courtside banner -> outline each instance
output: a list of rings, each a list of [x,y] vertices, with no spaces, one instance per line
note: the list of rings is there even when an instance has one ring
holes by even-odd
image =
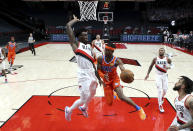
[[[150,42],[154,43],[158,42],[159,43],[163,42],[163,35],[121,35],[121,41],[126,42]]]
[[[69,40],[69,38],[67,34],[51,34],[50,37],[50,41],[57,41],[68,42]],[[91,41],[91,36],[92,35],[88,34],[88,41]]]

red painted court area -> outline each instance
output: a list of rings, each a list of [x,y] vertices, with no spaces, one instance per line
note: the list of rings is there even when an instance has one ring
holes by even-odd
[[[145,111],[147,115],[147,119],[143,121],[139,119],[137,112],[132,112],[134,109],[130,106],[118,100],[115,100],[114,105],[110,107],[105,104],[103,97],[95,97],[91,102],[89,106],[89,117],[85,119],[79,110],[74,110],[71,122],[67,122],[65,119],[65,113],[62,111],[66,105],[70,106],[78,97],[68,96],[50,96],[52,97],[44,96],[32,96],[6,123],[1,127],[0,131],[78,131],[116,131],[121,130],[136,131],[165,131],[169,126],[175,116],[175,111],[166,98],[164,104],[165,113],[159,113],[157,102],[157,98],[151,98],[150,100],[146,98],[132,98],[136,103],[143,106]],[[150,104],[145,107],[148,103]]]

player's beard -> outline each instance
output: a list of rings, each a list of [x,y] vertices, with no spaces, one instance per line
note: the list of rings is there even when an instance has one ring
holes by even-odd
[[[181,85],[177,86],[174,86],[173,90],[175,91],[179,91],[181,89]]]
[[[163,54],[159,54],[160,57],[161,55],[161,57],[165,55]]]

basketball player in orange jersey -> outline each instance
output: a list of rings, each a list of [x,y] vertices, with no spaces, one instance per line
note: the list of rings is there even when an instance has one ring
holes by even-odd
[[[96,39],[92,41],[92,47],[96,55],[96,59],[97,58],[102,55],[104,54],[105,44],[103,40],[99,38],[101,37],[100,36],[98,33],[96,36]]]
[[[113,101],[113,92],[114,90],[117,94],[120,100],[121,100],[132,106],[139,112],[140,117],[143,121],[146,117],[146,115],[142,107],[140,107],[133,101],[129,98],[124,95],[123,92],[122,86],[120,84],[120,79],[117,73],[117,67],[118,65],[121,71],[122,71],[126,70],[125,69],[121,60],[118,58],[114,56],[113,57],[114,49],[116,48],[114,44],[107,44],[105,48],[105,55],[101,56],[98,57],[97,62],[97,69],[100,76],[103,80],[104,84],[104,93],[106,101],[106,102],[108,105],[112,105]]]
[[[147,80],[152,69],[155,64],[156,72],[156,84],[158,91],[158,103],[160,112],[164,113],[163,105],[162,105],[164,101],[163,102],[164,98],[164,95],[165,97],[168,87],[168,77],[167,70],[170,69],[171,69],[171,64],[172,60],[165,56],[164,57],[165,51],[165,49],[164,48],[160,48],[159,51],[159,56],[153,59],[151,65],[149,67],[147,74],[145,78],[145,80]]]
[[[174,105],[175,103],[176,112],[176,116],[173,121],[171,125],[168,130],[169,131],[192,131],[193,129],[193,96],[191,94],[193,91],[193,81],[187,77],[185,76],[181,76],[181,77],[177,83],[175,85],[173,89],[173,90],[178,92],[179,96],[175,98]]]
[[[76,55],[77,62],[78,68],[78,80],[80,95],[80,99],[76,100],[71,107],[66,106],[65,109],[65,117],[67,121],[70,121],[71,119],[71,114],[74,109],[79,108],[79,110],[83,113],[84,117],[88,117],[87,108],[88,110],[88,105],[91,100],[94,96],[96,92],[97,85],[98,85],[97,81],[97,77],[99,79],[99,83],[101,83],[100,77],[99,76],[96,70],[96,68],[94,64],[94,56],[92,52],[92,48],[90,44],[87,44],[88,40],[88,34],[86,30],[84,29],[80,29],[77,33],[76,31],[76,36],[78,39],[78,41],[77,42],[72,29],[72,27],[73,25],[79,21],[80,20],[76,18],[78,17],[73,16],[73,20],[72,20],[67,23],[67,33],[69,37],[70,43],[71,46],[73,51]]]
[[[16,50],[17,46],[15,40],[15,39],[12,35],[11,39],[10,43],[9,41],[7,46],[8,52],[8,61],[10,65],[10,70],[12,68],[16,54]]]

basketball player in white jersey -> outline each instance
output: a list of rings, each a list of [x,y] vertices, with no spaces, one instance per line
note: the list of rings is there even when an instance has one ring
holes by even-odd
[[[2,75],[6,76],[5,77],[5,83],[7,83],[7,76],[5,70],[5,64],[6,54],[4,49],[0,47],[0,67],[2,71]]]
[[[167,70],[170,69],[171,59],[167,58],[169,57],[164,56],[165,52],[165,49],[164,48],[160,48],[159,51],[159,56],[153,59],[151,65],[149,67],[147,74],[145,78],[145,80],[147,80],[152,69],[155,64],[156,72],[156,84],[158,91],[158,103],[160,112],[164,112],[163,105],[162,105],[164,101],[163,102],[164,98],[164,95],[165,97],[168,87],[168,77]]]
[[[72,49],[76,55],[77,62],[78,66],[78,80],[80,95],[80,99],[76,100],[71,107],[66,106],[65,109],[65,116],[66,120],[70,121],[71,119],[71,114],[74,109],[79,108],[79,110],[83,112],[84,117],[88,117],[87,111],[88,105],[88,104],[93,97],[94,97],[98,83],[97,84],[97,79],[98,77],[99,81],[100,85],[102,81],[101,80],[99,76],[95,66],[93,62],[95,61],[94,56],[92,50],[92,48],[90,44],[87,44],[88,38],[88,34],[86,30],[84,29],[80,29],[79,32],[76,33],[76,38],[77,36],[78,40],[77,42],[73,32],[72,27],[75,23],[79,21],[76,16],[73,16],[73,19],[67,23],[67,33],[69,37],[70,42]]]
[[[98,58],[98,57],[103,55],[104,54],[105,44],[103,40],[99,38],[101,37],[100,36],[98,33],[96,36],[96,39],[92,41],[92,47],[96,55],[96,58]]]
[[[174,91],[178,91],[179,96],[177,97],[176,98],[174,102],[176,110],[176,116],[173,121],[171,125],[168,129],[168,131],[193,131],[193,96],[191,94],[193,90],[193,81],[187,77],[185,76],[181,76],[181,77],[177,83],[175,85],[173,89]]]

